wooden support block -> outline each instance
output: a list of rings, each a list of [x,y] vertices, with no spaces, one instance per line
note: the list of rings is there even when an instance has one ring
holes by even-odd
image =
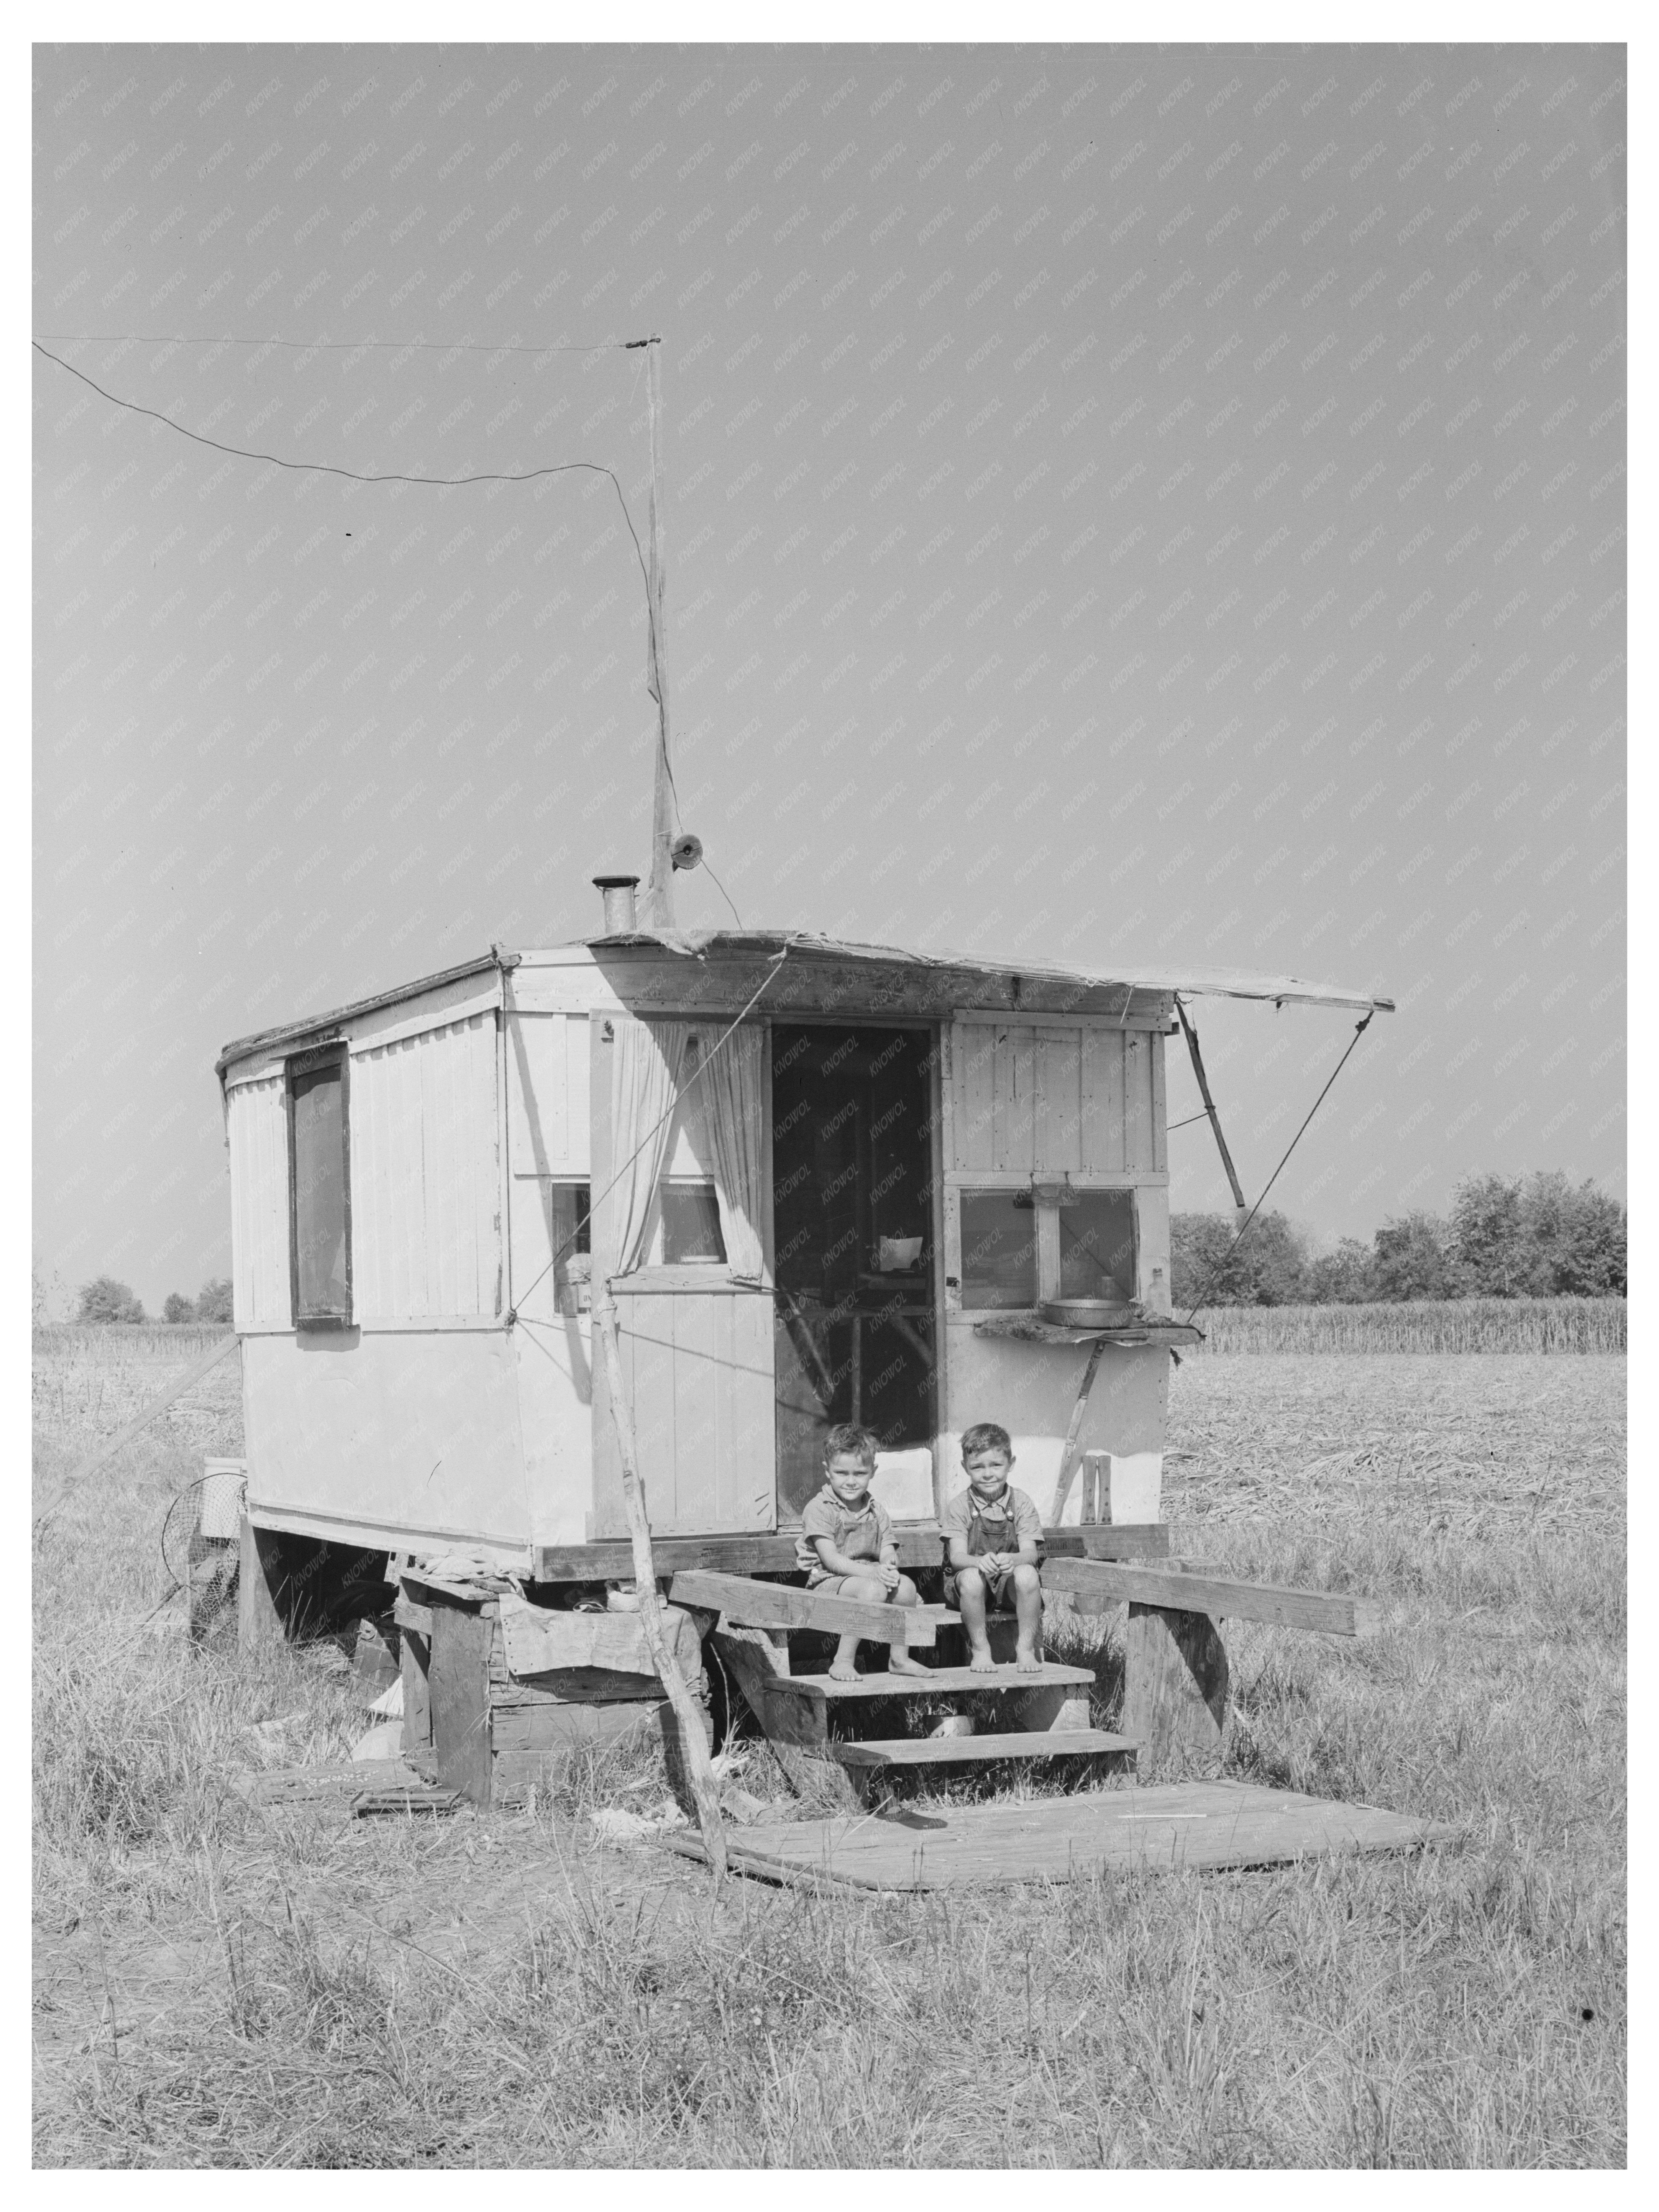
[[[1035,1690],[1018,1707],[1019,1723],[1024,1730],[1048,1732],[1091,1729],[1089,1692],[1073,1686],[1052,1685]]]
[[[429,1680],[433,1753],[440,1780],[482,1807],[490,1802],[489,1646],[496,1628],[495,1621],[459,1607],[434,1607],[430,1652]]]
[[[892,1605],[851,1600],[816,1591],[707,1571],[691,1570],[676,1571],[669,1592],[672,1603],[709,1609],[743,1626],[814,1630],[835,1635],[855,1634],[862,1639],[884,1644],[902,1651],[910,1643],[932,1644],[934,1635],[934,1621],[924,1614],[911,1624],[907,1618],[908,1609]]]
[[[1229,1680],[1226,1655],[1212,1621],[1205,1614],[1130,1602],[1127,1630],[1121,1730],[1141,1745],[1139,1771],[1143,1782],[1164,1769],[1212,1771],[1218,1767],[1224,1748]]]
[[[1376,1632],[1382,1611],[1376,1601],[1358,1596],[1315,1592],[1178,1571],[1170,1565],[1051,1558],[1042,1569],[1045,1587],[1073,1595],[1081,1611],[1100,1611],[1121,1602],[1257,1621],[1335,1634],[1364,1636]]]
[[[430,1606],[416,1603],[400,1591],[394,1603],[393,1621],[401,1631],[411,1631],[429,1638],[431,1632],[433,1609]]]
[[[401,1747],[405,1754],[430,1751],[432,1731],[429,1685],[430,1630],[423,1633],[411,1626],[403,1626],[400,1656],[400,1674],[404,1689],[404,1729]]]
[[[273,1585],[280,1571],[280,1540],[271,1532],[257,1528],[245,1511],[240,1517],[238,1592],[238,1642],[240,1650],[246,1656],[282,1643],[285,1637],[284,1625],[276,1606]]]
[[[805,1802],[833,1810],[856,1810],[860,1801],[848,1774],[829,1756],[827,1721],[823,1705],[775,1693],[775,1684],[787,1678],[787,1651],[777,1650],[763,1630],[730,1626],[716,1630],[712,1639],[715,1651],[754,1713],[788,1787]]]

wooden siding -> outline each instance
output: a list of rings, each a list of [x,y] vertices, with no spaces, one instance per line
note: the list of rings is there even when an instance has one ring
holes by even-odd
[[[957,1172],[1110,1174],[1150,1174],[1164,1170],[1163,1038],[1145,1030],[1101,1024],[958,1021],[952,1025],[952,1165]]]
[[[493,1016],[481,1012],[449,1025],[352,1054],[349,1091],[354,1301],[357,1318],[365,1324],[443,1317],[491,1317],[501,1310],[495,1030]]]
[[[586,1177],[589,1170],[590,1026],[587,1014],[523,1014],[514,1010],[507,1017],[508,1157],[514,1176]]]
[[[279,1075],[233,1085],[226,1094],[231,1176],[234,1319],[238,1330],[291,1327],[287,1137],[283,1078]]]

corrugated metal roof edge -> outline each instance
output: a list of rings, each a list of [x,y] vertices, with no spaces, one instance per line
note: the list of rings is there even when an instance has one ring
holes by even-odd
[[[1288,976],[1255,975],[1235,971],[1133,969],[1115,975],[1030,963],[1008,963],[957,952],[935,954],[833,939],[812,932],[775,930],[669,932],[647,931],[569,940],[548,951],[659,945],[683,956],[698,957],[718,948],[770,954],[784,946],[829,957],[1052,980],[1065,982],[1231,997],[1273,1003],[1304,1003],[1360,1010],[1395,1011],[1395,1001],[1380,994]],[[517,954],[495,948],[477,958],[310,1018],[285,1024],[228,1042],[214,1065],[220,1079],[233,1062],[310,1036],[357,1017],[420,996],[425,992],[492,969],[507,970],[536,957],[534,948]]]

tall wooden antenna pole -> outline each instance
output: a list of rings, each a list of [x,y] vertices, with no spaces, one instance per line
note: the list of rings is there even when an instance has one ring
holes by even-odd
[[[674,835],[675,810],[669,756],[669,704],[665,659],[662,532],[659,514],[660,453],[660,340],[653,337],[646,345],[651,465],[647,566],[648,623],[647,678],[649,690],[657,704],[659,728],[654,770],[651,856],[647,887],[653,925],[659,929],[675,927],[671,848]]]

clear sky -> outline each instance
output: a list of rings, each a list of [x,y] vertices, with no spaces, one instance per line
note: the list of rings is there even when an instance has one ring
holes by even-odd
[[[669,666],[679,805],[744,920],[1109,970],[1141,959],[1291,971],[1391,993],[1273,1198],[1328,1237],[1445,1199],[1465,1171],[1556,1166],[1624,1191],[1626,99],[1622,48],[36,49],[33,321],[36,337],[114,395],[223,443],[362,471],[447,476],[605,463],[643,531],[648,464],[640,335],[663,338]],[[651,732],[641,575],[611,483],[591,473],[453,489],[363,485],[215,453],[34,356],[35,1252],[72,1284],[107,1267],[158,1304],[228,1267],[228,1191],[213,1058],[225,1040],[507,945],[552,943],[598,927],[597,871],[647,867]],[[1254,1196],[1352,1031],[1347,1016],[1198,1003],[1197,1019],[1234,1156]],[[1171,1137],[1175,1206],[1225,1201],[1203,1126]],[[677,878],[683,923],[729,918],[702,872]],[[1170,1120],[1198,1104],[1172,1047]]]

